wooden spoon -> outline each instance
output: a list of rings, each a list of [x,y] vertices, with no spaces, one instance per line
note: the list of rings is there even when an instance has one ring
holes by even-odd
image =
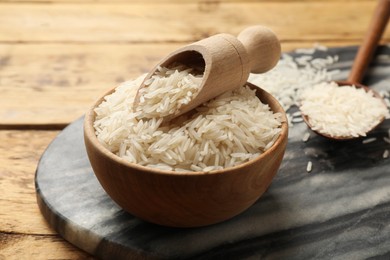
[[[377,46],[384,32],[390,16],[390,0],[380,0],[374,12],[374,14],[365,36],[356,56],[347,81],[335,81],[340,86],[353,86],[357,88],[364,88],[366,92],[371,91],[376,98],[381,99],[384,105],[386,106],[386,104],[381,96],[375,91],[360,83],[362,80],[370,62],[375,52]],[[302,116],[305,122],[313,131],[322,136],[335,140],[346,140],[356,138],[358,138],[353,136],[332,136],[326,133],[322,133],[313,129],[308,116],[302,113]],[[371,131],[384,121],[384,116],[379,123],[371,128],[367,133]]]
[[[183,47],[170,54],[165,58],[152,70],[148,74],[138,90],[133,106],[135,111],[140,102],[141,94],[139,90],[145,87],[145,83],[155,72],[159,66],[166,67],[175,63],[180,63],[203,72],[203,77],[200,89],[188,104],[182,105],[175,114],[164,117],[164,120],[169,120],[191,110],[201,104],[225,92],[242,86],[247,82],[250,72],[257,73],[263,73],[269,70],[275,66],[280,58],[281,48],[279,41],[274,33],[268,28],[261,26],[252,26],[242,31],[237,38],[229,34],[218,34]]]

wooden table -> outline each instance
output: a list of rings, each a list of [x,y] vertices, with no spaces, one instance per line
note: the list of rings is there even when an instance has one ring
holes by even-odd
[[[359,45],[368,24],[376,2],[370,0],[348,1],[269,1],[233,0],[211,1],[166,1],[162,0],[146,1],[113,1],[51,0],[47,1],[31,0],[24,1],[8,0],[0,2],[0,199],[0,259],[78,259],[91,257],[64,240],[46,223],[37,206],[34,185],[34,173],[41,154],[53,138],[68,124],[81,116],[97,97],[105,91],[121,82],[147,72],[162,56],[182,45],[221,32],[237,34],[248,25],[262,24],[271,27],[281,39],[283,51],[287,51],[300,47],[310,47],[317,42],[329,46]],[[390,27],[383,38],[384,43],[390,43]]]

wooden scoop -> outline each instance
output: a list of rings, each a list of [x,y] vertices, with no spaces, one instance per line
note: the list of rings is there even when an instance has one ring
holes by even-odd
[[[381,96],[374,90],[360,83],[362,80],[379,42],[384,32],[390,16],[390,0],[380,0],[376,8],[371,22],[353,63],[349,76],[347,81],[335,81],[340,86],[353,86],[357,88],[364,88],[366,92],[371,91],[376,98],[381,99],[384,105],[386,106],[386,104]],[[307,115],[301,114],[308,127],[318,134],[330,139],[337,140],[345,140],[357,138],[353,136],[333,136],[313,130]],[[371,128],[367,133],[371,131],[384,121],[384,116],[379,123]]]
[[[250,72],[257,73],[263,73],[269,70],[275,66],[280,58],[281,48],[279,41],[274,33],[268,28],[261,26],[253,26],[242,31],[237,38],[229,34],[218,34],[183,47],[170,54],[165,58],[148,74],[138,90],[133,106],[134,111],[139,104],[141,95],[139,90],[145,87],[145,83],[155,72],[159,66],[168,67],[172,64],[177,63],[183,64],[191,68],[195,68],[203,73],[203,77],[200,89],[188,104],[181,106],[176,114],[166,116],[163,120],[169,120],[187,112],[207,101],[227,91],[243,86],[247,81]]]

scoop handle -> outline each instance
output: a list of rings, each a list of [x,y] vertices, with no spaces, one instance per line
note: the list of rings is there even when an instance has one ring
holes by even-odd
[[[250,60],[251,70],[252,73],[263,73],[271,69],[276,65],[280,58],[281,52],[281,46],[279,41],[276,35],[273,31],[268,28],[263,26],[258,25],[256,26],[252,26],[245,29],[236,37],[244,46],[248,54]]]
[[[348,81],[354,83],[361,83],[361,79],[362,80],[370,62],[375,52],[377,46],[382,36],[388,22],[390,14],[390,0],[379,0],[371,21],[362,43],[355,58],[351,71],[348,78]]]

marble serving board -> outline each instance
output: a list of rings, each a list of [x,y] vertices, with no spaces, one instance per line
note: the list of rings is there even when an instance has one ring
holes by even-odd
[[[203,259],[364,259],[372,257],[376,259],[390,259],[390,159],[383,158],[384,151],[390,147],[382,138],[388,137],[389,119],[368,136],[378,138],[374,142],[363,144],[362,139],[340,142],[331,141],[313,134],[306,143],[300,140],[307,129],[303,123],[295,124],[290,130],[289,142],[281,168],[266,193],[247,211],[227,221],[206,227],[185,229],[164,227],[145,222],[125,212],[110,199],[98,182],[91,168],[84,148],[82,122],[81,117],[62,131],[52,142],[42,156],[36,172],[36,190],[38,203],[43,215],[54,229],[72,244],[101,259],[186,259],[190,258]],[[378,90],[390,91],[390,68],[390,47],[384,46],[379,49],[377,57],[369,71],[365,83]],[[332,48],[313,55],[339,55],[341,60],[332,67],[342,70],[338,77],[347,77],[357,47]],[[307,161],[312,161],[314,167],[309,174],[306,170]]]

